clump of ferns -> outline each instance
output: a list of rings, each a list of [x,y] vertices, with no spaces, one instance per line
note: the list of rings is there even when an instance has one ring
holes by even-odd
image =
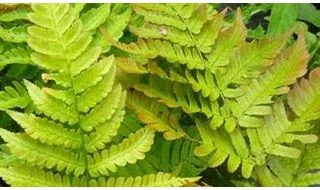
[[[237,10],[236,18],[230,23],[224,21],[225,10],[219,13],[215,12],[206,4],[133,4],[134,18],[140,18],[129,24],[129,30],[137,36],[136,41],[129,43],[116,42],[106,31],[102,30],[107,40],[116,47],[126,52],[116,57],[116,64],[123,72],[121,78],[133,91],[128,92],[127,106],[135,111],[140,119],[150,127],[164,133],[164,137],[169,140],[188,136],[181,127],[177,121],[181,114],[175,115],[177,109],[188,114],[192,117],[201,136],[201,145],[195,149],[195,154],[199,156],[210,156],[208,163],[210,167],[216,167],[227,161],[227,171],[234,172],[240,167],[243,178],[248,178],[255,174],[254,169],[265,166],[271,157],[297,159],[303,153],[291,143],[297,141],[303,144],[315,143],[319,137],[310,131],[314,126],[312,122],[319,119],[320,106],[318,104],[319,94],[319,69],[312,71],[309,76],[301,79],[307,73],[308,53],[305,42],[303,30],[297,25],[286,33],[273,37],[266,37],[260,40],[246,41],[247,30],[242,20],[241,11]],[[288,43],[288,39],[293,35],[297,35],[297,39]]]
[[[103,56],[103,52],[108,52],[110,44],[100,41],[98,27],[108,25],[115,22],[108,20],[121,14],[127,18],[131,14],[123,14],[123,10],[131,10],[127,5],[116,5],[111,8],[110,4],[104,4],[83,13],[84,4],[31,4],[32,11],[27,15],[27,19],[33,23],[28,29],[28,45],[33,51],[30,57],[34,65],[48,72],[42,75],[45,87],[40,87],[30,81],[24,80],[27,91],[16,85],[16,89],[21,93],[17,94],[8,87],[4,95],[11,94],[17,95],[8,98],[14,99],[20,96],[28,96],[37,110],[33,113],[9,110],[9,107],[26,106],[11,100],[12,105],[4,110],[23,128],[23,132],[16,133],[0,128],[0,136],[5,142],[1,155],[0,176],[8,183],[13,186],[171,186],[181,186],[188,182],[198,181],[198,177],[187,178],[175,176],[169,173],[156,172],[141,176],[127,177],[115,177],[109,176],[120,167],[134,163],[145,158],[145,153],[149,151],[154,141],[155,132],[149,128],[142,128],[131,134],[118,143],[111,141],[118,134],[119,128],[125,114],[125,108],[126,92],[116,79],[116,68],[113,55]],[[111,24],[109,30],[114,38],[119,38],[122,34],[123,26],[115,26]],[[51,85],[46,82],[51,81]]]

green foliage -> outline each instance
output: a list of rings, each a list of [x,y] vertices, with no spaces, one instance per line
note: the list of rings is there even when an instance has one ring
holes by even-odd
[[[11,186],[66,186],[71,187],[86,186],[103,187],[126,186],[130,187],[147,186],[196,186],[200,185],[227,186],[319,186],[319,131],[320,107],[319,103],[320,87],[319,53],[320,49],[318,11],[312,4],[149,4],[84,4],[0,4],[0,74],[0,177]]]
[[[305,74],[309,57],[303,32],[297,25],[293,26],[295,19],[287,26],[277,23],[280,19],[276,13],[287,14],[284,6],[273,12],[270,22],[269,35],[274,37],[264,37],[260,40],[246,41],[247,31],[243,23],[241,11],[237,10],[236,19],[230,24],[225,24],[223,19],[226,12],[216,13],[210,12],[208,5],[184,4],[163,4],[159,5],[151,4],[131,5],[137,17],[143,17],[143,22],[134,22],[129,24],[129,30],[137,35],[137,40],[128,44],[116,42],[105,30],[105,38],[118,48],[128,52],[127,56],[122,53],[118,59],[133,65],[133,69],[126,68],[120,64],[120,69],[128,73],[121,75],[132,92],[127,105],[137,113],[142,122],[164,134],[166,140],[187,137],[177,122],[173,127],[174,120],[161,119],[173,115],[169,110],[181,110],[191,116],[196,124],[203,143],[195,149],[195,154],[199,156],[210,156],[208,163],[210,167],[217,167],[227,161],[227,168],[229,172],[235,172],[239,167],[243,177],[247,178],[251,177],[257,167],[264,165],[272,155],[287,158],[299,158],[301,151],[292,145],[293,141],[299,141],[304,144],[314,143],[318,139],[317,135],[313,135],[308,132],[313,126],[310,122],[319,119],[316,110],[318,106],[304,102],[294,104],[303,106],[312,105],[310,113],[306,108],[298,115],[299,109],[291,106],[291,101],[303,101],[296,98],[290,98],[295,89],[290,90],[292,85]],[[296,41],[289,43],[288,39],[294,32],[298,37]],[[142,56],[150,60],[146,63],[133,58],[138,56]],[[310,101],[317,97],[310,95]],[[320,81],[315,77],[309,77],[313,80]],[[313,117],[303,118],[314,113]],[[274,5],[272,9],[277,9],[278,5]],[[281,100],[287,97],[289,102]],[[290,110],[284,109],[289,105]],[[176,117],[181,118],[178,113]]]
[[[118,168],[134,163],[145,158],[145,153],[149,151],[154,142],[155,132],[149,128],[142,128],[122,139],[117,144],[111,140],[116,136],[125,114],[124,110],[126,93],[121,86],[115,79],[116,70],[113,55],[107,56],[102,55],[102,49],[96,36],[97,28],[105,22],[111,5],[106,4],[86,11],[82,14],[80,5],[64,4],[31,4],[31,11],[26,17],[34,24],[28,27],[28,45],[33,51],[30,57],[33,63],[47,72],[42,75],[45,87],[40,87],[29,81],[24,81],[27,91],[20,83],[14,83],[15,87],[7,87],[1,95],[2,107],[12,119],[18,123],[24,130],[17,134],[1,128],[0,135],[5,142],[9,155],[15,156],[15,161],[0,168],[2,178],[13,186],[179,186],[198,180],[198,177],[191,178],[175,176],[169,173],[162,173],[157,170],[152,173],[135,177],[119,178],[109,177],[111,172],[116,172]],[[8,109],[15,107],[25,108],[29,103],[31,99],[36,108],[35,113],[25,113],[17,111],[9,111]],[[8,159],[3,157],[4,162]]]

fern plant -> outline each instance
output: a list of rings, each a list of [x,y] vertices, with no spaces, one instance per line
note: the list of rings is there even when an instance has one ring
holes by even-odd
[[[136,35],[137,40],[129,43],[116,42],[106,31],[102,29],[106,39],[118,48],[126,52],[115,58],[117,66],[124,72],[120,75],[124,83],[130,88],[127,106],[135,111],[140,119],[150,127],[160,132],[164,132],[164,137],[169,140],[188,136],[176,121],[180,119],[181,113],[186,113],[192,117],[201,136],[201,145],[195,149],[195,154],[199,156],[209,156],[208,167],[217,167],[226,162],[227,170],[233,174],[239,167],[244,178],[256,177],[260,167],[265,167],[273,157],[292,160],[299,159],[302,151],[292,143],[296,141],[302,144],[312,144],[318,140],[318,135],[309,131],[315,126],[313,122],[319,119],[319,107],[316,103],[319,97],[317,90],[319,86],[318,70],[311,73],[309,78],[310,82],[303,78],[300,83],[296,81],[305,75],[309,56],[306,47],[303,31],[299,25],[281,35],[250,41],[246,40],[247,32],[239,8],[235,20],[231,23],[223,20],[227,10],[217,13],[208,4],[132,4],[131,6],[135,13],[134,19],[129,26],[129,30]]]
[[[96,29],[107,19],[110,8],[110,4],[104,4],[83,13],[84,4],[31,4],[31,11],[27,16],[28,20],[33,23],[28,29],[28,45],[33,51],[30,57],[33,63],[47,72],[42,75],[43,81],[48,84],[41,87],[25,79],[24,83],[31,99],[36,108],[34,113],[23,112],[8,110],[9,106],[3,106],[6,111],[25,131],[16,133],[4,129],[0,129],[0,135],[6,143],[3,148],[1,156],[0,175],[4,180],[13,186],[180,186],[188,182],[197,181],[197,177],[186,178],[175,176],[169,173],[152,173],[144,176],[126,177],[107,177],[119,168],[145,158],[145,153],[149,151],[154,141],[155,132],[149,128],[142,128],[123,139],[118,143],[111,141],[117,134],[125,113],[124,109],[126,93],[122,86],[115,79],[116,69],[113,55],[102,55],[102,51],[107,51],[101,44]],[[7,88],[8,94],[17,94],[13,89]],[[113,33],[119,37],[119,29]],[[19,105],[20,101],[14,104]]]
[[[29,55],[31,50],[26,46],[27,36],[27,28],[28,24],[21,24],[21,20],[27,20],[27,14],[30,10],[28,5],[20,4],[1,4],[0,13],[0,21],[1,25],[0,30],[0,40],[1,38],[0,44],[1,48],[0,65],[0,69],[7,65],[12,64],[30,64],[31,60]]]

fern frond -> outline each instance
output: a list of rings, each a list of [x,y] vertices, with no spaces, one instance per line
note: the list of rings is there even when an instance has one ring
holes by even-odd
[[[25,160],[29,163],[33,165],[43,166],[50,169],[56,166],[57,171],[65,171],[66,174],[70,174],[72,171],[77,177],[85,172],[85,168],[83,160],[84,158],[74,153],[69,151],[69,150],[40,143],[37,141],[32,139],[24,134],[15,134],[5,130],[1,128],[0,135],[4,140],[7,144],[10,149],[10,151],[20,159]]]
[[[286,41],[288,37],[288,33],[285,33],[284,35],[274,38],[269,39],[267,38],[260,41],[254,41],[250,43],[243,44],[243,45],[239,50],[235,56],[230,59],[230,64],[226,66],[226,72],[218,76],[217,76],[219,87],[224,91],[228,85],[233,84],[245,84],[249,83],[251,79],[256,78],[260,75],[261,71],[266,68],[273,64],[275,59],[285,45]]]
[[[46,172],[40,169],[35,167],[27,166],[20,164],[7,168],[0,168],[1,174],[4,180],[11,184],[14,187],[55,187],[70,186],[70,181],[68,177],[63,176],[63,177],[59,174],[55,174],[51,172]]]
[[[156,173],[157,171],[161,171],[167,173],[173,173],[178,176],[183,177],[192,177],[197,176],[208,167],[207,161],[207,157],[201,158],[194,155],[194,150],[198,144],[197,140],[198,138],[197,133],[195,128],[189,127],[186,132],[193,138],[191,139],[181,138],[176,140],[172,140],[168,141],[164,140],[162,134],[156,134],[155,138],[154,143],[150,151],[145,154],[145,158],[142,160],[140,160],[133,164],[128,164],[124,167],[119,167],[116,172],[112,172],[109,176],[118,177],[131,177],[139,176]],[[144,127],[133,113],[128,113],[125,117],[124,121],[121,126],[118,134],[116,138],[114,138],[114,142],[117,142],[125,138],[131,133],[136,131]]]
[[[289,48],[280,55],[276,60],[275,64],[269,69],[257,80],[254,79],[247,87],[243,87],[243,89],[246,93],[242,96],[237,99],[238,106],[234,106],[233,113],[239,120],[239,125],[245,127],[250,127],[258,126],[260,125],[250,124],[258,119],[253,115],[265,115],[269,113],[268,111],[263,111],[258,107],[263,104],[268,104],[273,103],[271,99],[273,95],[286,94],[288,91],[288,85],[295,83],[297,78],[301,77],[306,72],[306,68],[308,59],[308,53],[305,48],[305,43],[301,35],[295,45]]]
[[[14,87],[10,86],[5,87],[3,91],[0,91],[0,109],[3,110],[14,108],[14,107],[25,108],[31,103],[31,100],[25,87],[21,84],[17,82],[13,82],[13,86]]]
[[[53,172],[48,171],[44,171],[38,168],[29,166],[25,166],[21,164],[19,164],[9,168],[0,168],[1,173],[4,179],[10,183],[14,187],[77,187],[81,186],[100,187],[167,187],[182,186],[199,180],[199,177],[178,177],[168,173],[164,173],[160,172],[156,174],[151,174],[142,176],[125,178],[123,177],[112,177],[107,179],[103,178],[93,179],[89,181],[87,186],[84,178],[77,179],[70,176],[63,176],[58,173],[54,174]]]
[[[180,138],[186,135],[185,132],[181,128],[179,123],[174,117],[173,113],[167,108],[163,104],[159,103],[152,99],[151,99],[136,91],[128,92],[127,99],[127,106],[135,111],[137,115],[137,117],[149,127],[157,131],[165,133],[163,135],[167,140],[171,140],[175,139]]]
[[[211,102],[207,99],[197,95],[189,86],[184,84],[172,82],[153,75],[148,75],[150,76],[144,77],[145,81],[138,83],[134,84],[134,88],[139,91],[141,91],[149,97],[160,98],[160,101],[168,106],[173,108],[180,107],[187,113],[192,113],[201,112],[205,114],[209,117],[212,116],[212,106]]]
[[[4,173],[0,175],[13,184],[33,186],[42,185],[50,185],[55,182],[59,185],[71,186],[75,185],[88,186],[88,181],[102,176],[110,171],[115,171],[116,166],[123,166],[129,163],[133,163],[144,158],[144,154],[149,151],[153,142],[154,132],[150,129],[143,129],[125,139],[117,146],[111,139],[117,135],[121,123],[124,117],[126,93],[119,83],[115,81],[116,71],[113,55],[106,57],[101,56],[102,49],[98,40],[95,29],[105,22],[111,5],[104,5],[85,11],[83,4],[31,4],[32,11],[27,18],[34,24],[28,28],[28,45],[33,51],[31,58],[35,65],[47,71],[41,76],[44,82],[52,81],[41,88],[29,81],[25,81],[28,93],[35,106],[35,114],[29,114],[11,111],[6,111],[25,131],[21,133],[14,133],[4,130],[0,130],[0,135],[6,143],[9,154],[17,158],[22,166],[26,166],[19,175],[20,166],[16,169],[14,163],[3,165]],[[27,165],[40,167],[36,169],[31,168],[31,172],[37,172],[36,176],[30,176]],[[11,89],[7,88],[8,94],[18,95]],[[37,175],[43,175],[36,181]],[[119,29],[115,35],[120,35]],[[94,177],[87,174],[94,174]]]
[[[109,150],[105,150],[100,154],[98,153],[94,154],[93,158],[88,160],[89,161],[88,165],[89,173],[93,176],[97,176],[99,173],[103,175],[109,175],[109,171],[116,171],[117,167],[115,166],[123,166],[129,163],[134,163],[138,160],[145,158],[145,152],[149,151],[154,140],[154,133],[152,129],[146,128],[140,130],[133,134],[131,134],[128,138],[123,140],[120,144],[116,145],[112,145]]]
[[[222,23],[225,11],[212,19],[210,15],[209,6],[205,4],[185,4],[181,5],[165,4],[160,5],[146,4],[139,5],[135,4],[133,8],[136,14],[144,16],[144,21],[143,25],[138,27],[133,24],[129,26],[130,31],[143,38],[164,39],[177,44],[190,47],[192,46],[196,47],[199,51],[208,53],[212,49],[209,46],[213,44],[217,36]]]
[[[17,112],[11,111],[6,111],[11,117],[13,119],[21,126],[30,137],[37,139],[42,143],[45,143],[51,145],[62,145],[67,148],[80,148],[81,144],[81,138],[79,133],[74,130],[69,130],[63,127],[63,125],[59,124],[47,119],[35,116],[32,114],[25,114]]]

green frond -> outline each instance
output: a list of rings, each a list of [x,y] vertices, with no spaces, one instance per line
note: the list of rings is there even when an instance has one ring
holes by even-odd
[[[161,171],[167,173],[173,173],[178,176],[183,177],[192,177],[197,176],[208,167],[207,161],[207,157],[200,158],[194,155],[194,151],[198,144],[197,140],[198,136],[195,128],[188,127],[186,132],[193,138],[182,138],[168,141],[164,140],[162,134],[156,134],[154,142],[150,151],[146,152],[144,160],[140,160],[133,164],[128,164],[123,167],[119,167],[116,172],[112,172],[109,176],[118,177],[132,177],[155,173],[158,171]],[[117,137],[114,142],[117,142],[126,137],[131,133],[136,131],[144,127],[140,122],[135,114],[129,112],[126,116],[119,130]]]
[[[267,111],[261,111],[261,109],[256,109],[256,106],[259,106],[263,104],[271,104],[272,102],[271,98],[275,95],[279,95],[288,93],[288,86],[296,82],[297,78],[301,77],[306,72],[306,68],[308,59],[308,53],[305,47],[305,43],[301,35],[297,42],[291,47],[282,52],[275,61],[275,64],[271,67],[262,75],[257,79],[253,79],[249,85],[242,88],[242,91],[246,92],[244,95],[236,99],[237,103],[232,109],[233,114],[239,119],[239,124],[243,127],[256,127],[261,126],[262,123],[257,120],[258,118],[253,116],[262,115],[266,115],[270,113]]]
[[[123,32],[129,22],[131,15],[132,12],[131,7],[125,4],[120,4],[116,3],[112,8],[109,15],[106,20],[100,27],[103,30],[107,31],[107,32],[115,41],[119,40],[121,36],[122,38]],[[111,44],[103,38],[101,31],[97,34],[100,41],[100,43],[103,50],[103,52],[106,52],[110,50]]]
[[[75,108],[74,106],[70,106],[66,104],[62,101],[55,98],[46,93],[45,91],[40,89],[40,88],[28,81],[25,81],[25,84],[28,90],[30,96],[32,100],[39,110],[48,116],[55,120],[58,120],[62,122],[67,122],[70,124],[74,124],[78,122],[78,119]]]
[[[12,133],[3,129],[0,130],[0,135],[4,140],[8,144],[6,145],[10,148],[10,152],[17,156],[19,159],[24,160],[33,165],[42,166],[46,167],[46,168],[50,169],[54,167],[59,171],[65,171],[66,174],[74,173],[77,177],[85,172],[85,168],[83,160],[84,158],[74,153],[69,150],[58,147],[43,144],[29,137],[24,134],[18,134]]]
[[[171,110],[170,110],[165,106],[163,104],[159,103],[154,99],[149,98],[141,93],[136,91],[128,92],[127,99],[127,106],[135,111],[137,115],[137,117],[149,127],[157,131],[165,133],[163,135],[167,140],[171,140],[175,139],[180,138],[186,135],[182,128],[180,126],[179,122],[175,119],[174,115]]]
[[[26,108],[31,102],[30,98],[26,89],[23,85],[17,82],[13,82],[13,86],[6,86],[3,91],[0,91],[0,110],[4,110],[9,109],[16,107],[22,108]]]
[[[229,84],[245,84],[249,83],[251,79],[257,78],[260,74],[262,70],[266,68],[275,63],[274,61],[278,55],[285,45],[288,37],[288,33],[285,34],[276,38],[272,38],[268,39],[268,38],[258,41],[254,41],[250,43],[245,43],[239,50],[235,56],[230,59],[229,65],[226,66],[226,72],[218,76],[217,76],[220,89],[224,92]]]
[[[32,62],[30,56],[30,50],[27,48],[23,46],[20,46],[16,45],[15,47],[11,47],[7,49],[5,49],[2,53],[1,51],[0,60],[0,68],[10,64],[31,64]]]
[[[62,145],[67,148],[80,148],[81,144],[81,138],[79,133],[74,130],[70,130],[65,128],[60,124],[50,120],[44,118],[38,117],[32,114],[25,114],[13,111],[6,111],[11,117],[13,119],[23,128],[28,135],[34,139],[36,139],[43,143],[50,145]]]
[[[84,178],[77,179],[70,176],[63,176],[58,173],[54,174],[53,172],[48,171],[44,171],[36,167],[26,166],[21,164],[17,164],[9,168],[0,168],[1,173],[4,179],[10,183],[14,187],[77,187],[81,186],[100,187],[176,187],[186,185],[190,183],[198,181],[201,178],[197,177],[181,177],[175,176],[169,173],[164,173],[160,172],[155,174],[151,174],[142,176],[123,178],[125,177],[111,177],[107,179],[101,177],[97,179],[91,179],[87,185]]]
[[[35,59],[46,62],[52,60],[53,58],[47,57],[50,56],[56,59],[65,59],[60,61],[60,69],[65,70],[64,66],[69,65],[62,63],[67,61],[66,59],[71,60],[75,59],[81,55],[87,48],[91,42],[92,38],[87,31],[84,30],[83,25],[80,20],[77,20],[78,14],[78,10],[74,7],[68,4],[53,4],[49,5],[39,4],[32,4],[33,13],[28,14],[30,21],[36,24],[28,28],[28,32],[30,36],[28,39],[28,45],[38,53],[32,55]],[[49,17],[45,17],[42,15],[52,15]]]
[[[113,55],[104,58],[101,53],[106,50],[99,40],[99,31],[95,29],[100,26],[115,23],[109,19],[109,11],[111,17],[127,19],[122,26],[111,28],[112,35],[117,39],[121,37],[122,31],[129,20],[131,10],[127,5],[113,6],[109,4],[94,6],[84,6],[84,4],[31,4],[32,12],[28,13],[28,20],[34,24],[28,27],[27,45],[33,50],[31,58],[35,65],[45,70],[47,73],[42,74],[43,87],[38,86],[31,82],[25,80],[26,90],[7,88],[4,97],[11,106],[3,109],[12,108],[23,102],[17,100],[10,102],[6,95],[10,95],[12,99],[25,95],[31,99],[35,106],[34,113],[24,113],[6,110],[9,116],[22,127],[23,133],[14,133],[1,129],[0,134],[5,143],[7,154],[15,158],[14,162],[5,161],[0,167],[4,170],[0,175],[5,181],[15,186],[89,186],[88,182],[115,171],[119,167],[134,163],[145,158],[145,153],[149,151],[154,141],[155,132],[147,127],[127,136],[118,145],[113,139],[117,137],[125,112],[126,92],[116,80],[116,68]],[[123,13],[127,13],[126,17],[118,16]],[[35,83],[41,84],[41,80]]]
[[[198,181],[201,177],[178,177],[168,173],[164,173],[160,172],[156,174],[151,174],[143,176],[125,178],[123,177],[112,177],[107,180],[103,178],[98,179],[97,181],[93,180],[89,182],[90,186],[109,187],[177,187],[189,184],[190,183]]]
[[[160,40],[146,39],[138,38],[137,42],[133,42],[129,44],[120,43],[113,40],[105,30],[103,35],[115,46],[130,53],[140,55],[147,58],[154,58],[160,56],[165,58],[169,61],[184,65],[191,69],[195,68],[198,69],[204,69],[204,65],[206,65],[208,61],[204,60],[199,53],[196,48],[190,47],[181,46],[177,44],[174,44],[168,41]]]
[[[110,4],[105,4],[101,5],[97,8],[93,8],[86,12],[82,14],[80,18],[83,24],[85,30],[93,30],[97,28],[102,24],[103,24],[109,15],[110,11]]]
[[[139,91],[141,91],[149,97],[160,98],[160,101],[167,105],[167,106],[172,108],[181,107],[187,113],[192,113],[201,112],[205,114],[209,117],[212,116],[212,107],[211,102],[207,99],[197,95],[188,85],[169,81],[153,75],[150,75],[145,77],[141,77],[142,82],[134,84],[134,88]]]
[[[26,42],[27,40],[27,26],[25,25],[20,25],[22,26],[17,26],[7,29],[4,28],[0,26],[0,38],[7,42],[11,42],[18,43]]]
[[[319,85],[320,75],[320,69],[316,69],[312,71],[311,72],[308,79],[303,78],[300,82],[295,84],[292,90],[289,92],[288,97],[288,103],[290,107],[295,113],[299,118],[299,122],[305,122],[317,119],[319,119],[320,117],[319,101],[320,89]]]
[[[283,157],[294,158],[298,158],[302,152],[298,149],[288,144],[283,143],[291,143],[296,140],[302,143],[307,144],[316,142],[319,138],[315,135],[309,134],[299,134],[300,129],[296,130],[294,128],[294,121],[289,121],[287,117],[283,103],[277,101],[273,107],[272,114],[265,116],[265,125],[261,128],[255,129],[251,129],[247,130],[249,141],[250,139],[250,146],[252,155],[256,157],[256,162],[260,165],[264,163],[266,155],[269,154],[275,155]]]
[[[152,129],[147,128],[143,128],[138,131],[122,141],[119,145],[112,145],[109,150],[104,150],[100,153],[95,153],[92,158],[88,159],[88,168],[90,175],[94,176],[98,176],[100,172],[100,174],[105,175],[109,175],[109,171],[116,171],[118,166],[124,166],[129,163],[134,163],[141,159],[145,158],[145,153],[149,151],[154,141],[154,133]]]
[[[65,176],[61,176],[61,175],[57,173],[55,174],[52,172],[48,171],[46,172],[39,168],[30,166],[27,166],[23,164],[19,164],[6,168],[0,168],[1,176],[4,180],[11,184],[11,186],[16,187],[56,187],[71,186],[69,177]]]
[[[194,9],[189,18],[184,21],[181,14],[186,14],[175,10],[172,6],[164,4],[159,6],[155,5],[143,4],[145,5],[134,5],[135,12],[145,17],[147,14],[154,15],[159,18],[148,18],[144,17],[145,21],[142,26],[137,27],[133,24],[129,26],[130,31],[141,37],[146,38],[165,39],[178,44],[182,46],[195,46],[200,47],[202,42],[197,42],[196,39],[205,40],[202,38],[207,37],[206,34],[199,36],[193,36],[199,33],[203,25],[207,20],[207,5],[201,5],[197,7],[199,8]],[[172,22],[166,22],[162,23],[162,21],[157,19],[161,18],[159,17],[171,18]],[[193,5],[187,5],[184,7],[191,7],[195,8]],[[186,32],[187,29],[190,33]]]

